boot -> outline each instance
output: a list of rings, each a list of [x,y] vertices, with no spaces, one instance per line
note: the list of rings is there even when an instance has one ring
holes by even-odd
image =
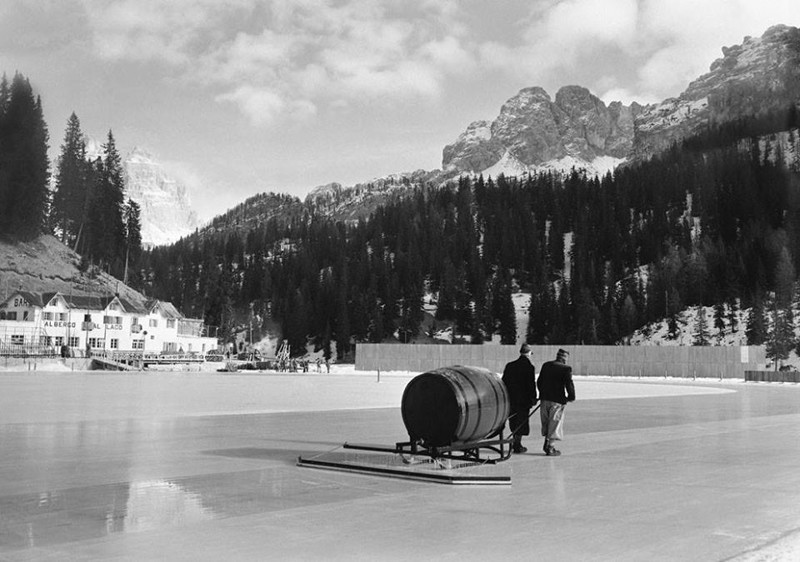
[[[527,450],[527,448],[521,445],[521,436],[515,436],[514,439],[512,451],[517,454],[521,453],[525,453]]]
[[[549,439],[545,439],[543,447],[543,451],[547,454],[550,448],[550,444]]]

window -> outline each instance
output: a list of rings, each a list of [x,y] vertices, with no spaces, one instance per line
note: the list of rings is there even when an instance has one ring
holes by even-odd
[[[156,328],[154,327],[158,327],[158,320],[156,319],[150,319],[149,322],[149,327]]]
[[[68,342],[68,346],[71,347],[79,347],[79,337],[69,337]]]
[[[64,322],[68,321],[68,314],[64,312],[60,312],[62,313],[57,313],[57,320],[60,321]]]
[[[40,336],[40,345],[45,346],[52,346],[52,337],[50,336]]]
[[[8,320],[17,320],[17,312],[15,311],[8,311],[6,316]]]
[[[54,320],[55,313],[51,312],[43,312],[43,320],[47,321],[51,321]]]
[[[176,328],[175,327],[175,319],[167,319],[167,328],[172,329]]]
[[[110,342],[110,348],[113,349],[118,349],[119,347],[119,340],[117,339],[111,339]]]
[[[24,335],[12,335],[11,338],[11,344],[14,345],[24,345]]]
[[[104,339],[102,338],[89,338],[89,346],[94,349],[104,348]]]
[[[104,316],[103,323],[106,324],[122,324],[122,317],[116,316]]]
[[[23,321],[29,321],[29,311],[25,310],[24,312],[23,310]]]
[[[132,342],[132,349],[136,350],[137,349],[144,349],[144,340],[142,339],[134,339]]]
[[[131,320],[131,325],[134,326],[138,325],[139,323],[139,318],[137,317],[132,317]]]
[[[60,348],[60,347],[64,345],[64,337],[62,336],[55,336],[55,346]]]

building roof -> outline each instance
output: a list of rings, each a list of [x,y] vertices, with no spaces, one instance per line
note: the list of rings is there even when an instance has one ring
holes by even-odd
[[[157,309],[165,318],[172,319],[183,319],[184,317],[171,302],[153,299],[147,300],[147,306],[148,312],[152,313]]]
[[[61,298],[70,309],[92,311],[105,311],[111,303],[115,301],[119,303],[125,312],[144,316],[156,312],[168,319],[188,320],[171,302],[154,299],[147,300],[144,307],[140,306],[129,300],[114,294],[98,295],[81,295],[65,294],[61,292],[37,292],[17,290],[4,302],[0,303],[0,307],[6,307],[8,302],[15,296],[20,296],[32,305],[43,309],[56,297]],[[202,318],[195,321],[202,323]]]
[[[148,314],[148,310],[144,309],[128,300],[111,294],[97,296],[93,295],[69,295],[59,292],[35,292],[19,290],[12,294],[12,296],[19,295],[32,305],[42,308],[48,305],[55,297],[61,297],[69,308],[79,310],[105,311],[112,302],[117,301],[123,308],[126,312],[144,315]],[[4,302],[4,304],[10,301],[11,297]]]

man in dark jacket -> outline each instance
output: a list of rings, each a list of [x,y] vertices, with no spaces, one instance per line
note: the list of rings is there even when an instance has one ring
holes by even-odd
[[[542,431],[542,435],[545,439],[543,449],[547,456],[557,456],[562,453],[554,447],[552,442],[563,438],[563,424],[565,404],[575,400],[575,390],[572,378],[572,368],[566,364],[569,355],[567,351],[559,348],[555,361],[549,361],[543,364],[537,383],[541,400],[540,415]]]
[[[513,445],[512,449],[514,453],[524,453],[528,449],[521,444],[522,436],[530,434],[529,421],[529,410],[537,401],[537,396],[535,380],[535,366],[531,363],[532,349],[526,342],[520,349],[520,357],[514,361],[510,362],[505,366],[502,379],[508,391],[510,404],[509,428],[513,435]]]

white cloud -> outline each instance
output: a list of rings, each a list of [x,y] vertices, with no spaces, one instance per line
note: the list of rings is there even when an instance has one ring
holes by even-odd
[[[585,86],[599,90],[602,96],[618,95],[641,101],[654,101],[679,94],[691,80],[708,71],[711,62],[721,55],[721,46],[741,43],[745,35],[760,35],[768,27],[777,23],[800,25],[800,11],[795,0],[758,1],[754,0],[669,0],[564,0],[547,4],[530,4],[521,41],[514,44],[498,40],[482,45],[480,50],[482,63],[521,76],[531,84],[565,85],[559,81],[565,72],[587,74]],[[591,78],[593,66],[604,65],[602,75]],[[620,60],[598,58],[610,54]],[[618,72],[609,74],[615,65]]]
[[[255,123],[269,123],[278,118],[307,119],[326,108],[356,108],[364,101],[394,105],[409,100],[440,100],[453,77],[482,76],[487,71],[499,71],[518,84],[561,87],[566,76],[606,96],[616,91],[640,100],[678,95],[691,79],[706,71],[723,46],[741,42],[743,35],[757,35],[774,23],[800,24],[796,0],[669,0],[566,0],[499,2],[492,5],[494,36],[475,40],[480,19],[465,15],[477,5],[451,0],[409,0],[401,3],[376,0],[169,0],[83,0],[98,57],[112,61],[130,60],[164,65],[173,75],[215,92],[216,100],[233,103]]]
[[[174,65],[189,65],[199,46],[213,36],[213,31],[224,19],[224,14],[235,14],[247,6],[247,0],[229,0],[222,4],[213,0],[173,0],[166,2],[159,0],[82,0],[89,21],[96,54],[101,59],[114,60],[154,61]]]
[[[408,98],[434,99],[440,96],[447,77],[475,69],[475,47],[452,34],[465,31],[457,23],[458,3],[423,0],[394,5],[376,0],[355,0],[343,3],[330,0],[280,0],[268,3],[255,0],[220,3],[213,0],[178,0],[167,3],[154,0],[85,0],[93,27],[98,56],[110,60],[152,61],[176,68],[183,78],[218,90],[216,100],[235,103],[254,123],[268,123],[279,117],[312,117],[320,106],[369,99],[387,103]]]
[[[227,102],[231,102],[238,106],[243,113],[248,116],[254,124],[259,124],[270,123],[276,120],[284,113],[287,104],[283,98],[278,94],[262,89],[257,89],[250,86],[241,86],[233,91],[221,95],[217,97],[218,101]]]
[[[303,99],[288,99],[280,94],[264,88],[260,88],[244,85],[232,91],[217,96],[217,100],[221,102],[230,102],[236,105],[244,115],[248,117],[253,125],[269,125],[282,120],[304,121],[316,116],[317,108],[315,104],[309,100]]]

